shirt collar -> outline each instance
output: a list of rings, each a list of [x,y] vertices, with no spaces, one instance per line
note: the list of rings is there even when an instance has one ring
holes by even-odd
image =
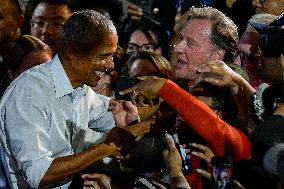
[[[63,97],[64,96],[73,92],[74,90],[68,77],[59,59],[58,54],[56,54],[51,63],[51,67],[50,68],[53,81],[55,89],[56,97],[57,98]]]

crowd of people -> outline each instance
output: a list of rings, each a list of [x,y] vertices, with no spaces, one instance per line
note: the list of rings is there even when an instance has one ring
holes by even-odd
[[[0,189],[52,188],[117,189],[162,189],[167,188],[184,189],[284,189],[284,0],[237,0],[233,1],[203,0],[136,0],[1,0],[0,5]]]

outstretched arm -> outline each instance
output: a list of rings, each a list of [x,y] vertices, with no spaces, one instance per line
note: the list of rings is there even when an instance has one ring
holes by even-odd
[[[132,95],[138,96],[142,96],[148,100],[153,98],[156,96],[160,96],[173,108],[182,116],[193,130],[206,141],[209,146],[218,157],[224,155],[225,151],[233,155],[234,160],[247,159],[250,157],[250,143],[248,138],[239,130],[233,127],[226,123],[217,116],[209,107],[187,92],[182,89],[170,80],[149,76],[151,77],[143,77],[139,78],[144,81],[142,81],[136,85],[122,92],[123,94],[128,93],[135,91]]]
[[[130,149],[134,143],[134,140],[139,141],[146,133],[150,132],[151,126],[154,122],[154,118],[149,119],[149,120],[131,125],[125,128],[114,127],[109,133],[106,141],[80,153],[63,157],[59,157],[54,159],[51,164],[47,171],[41,180],[39,186],[40,187],[59,182],[69,178],[79,173],[99,160],[104,158],[104,157],[116,155],[120,152]]]
[[[228,124],[221,119],[206,105],[193,96],[182,89],[174,83],[168,80],[167,80],[166,84],[162,87],[158,94],[161,97],[179,113],[186,121],[189,125],[198,135],[202,137],[213,151],[216,156],[220,156],[224,155],[225,151],[231,153],[234,159],[235,160],[248,159],[250,156],[250,144],[249,140],[244,133]]]

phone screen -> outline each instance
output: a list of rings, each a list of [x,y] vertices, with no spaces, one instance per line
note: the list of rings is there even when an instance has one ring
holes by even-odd
[[[215,187],[212,188],[221,189],[229,189],[233,188],[233,168],[231,160],[226,158],[227,157],[217,157],[219,158],[214,157],[212,160],[212,173],[214,184]]]

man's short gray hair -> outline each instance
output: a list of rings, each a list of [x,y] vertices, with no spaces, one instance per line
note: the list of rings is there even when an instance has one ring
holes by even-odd
[[[91,48],[96,46],[103,41],[106,33],[117,33],[116,29],[111,20],[110,20],[101,14],[95,11],[86,9],[88,10],[84,10],[76,12],[67,20],[63,27],[62,36],[62,41],[63,45],[69,42],[73,42],[75,43],[80,47],[82,47]]]
[[[197,8],[191,7],[193,8],[190,8],[187,14],[188,14],[188,19],[186,20],[195,19],[204,19],[208,20],[212,22],[213,26],[211,37],[211,39],[212,43],[216,45],[218,47],[225,50],[225,56],[223,60],[231,62],[236,54],[237,46],[239,40],[238,33],[238,29],[237,27],[231,19],[227,17],[220,11],[214,8],[209,7]]]

